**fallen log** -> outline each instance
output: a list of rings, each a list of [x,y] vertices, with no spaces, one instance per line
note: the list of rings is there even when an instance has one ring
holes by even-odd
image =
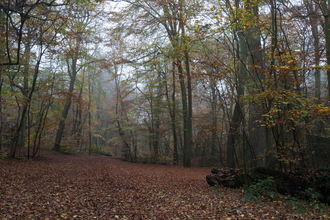
[[[242,170],[238,169],[212,169],[211,172],[213,174],[206,176],[206,181],[207,181],[209,185],[213,186],[218,185],[222,185],[226,187],[234,188],[238,188],[243,186],[243,183],[241,178]]]

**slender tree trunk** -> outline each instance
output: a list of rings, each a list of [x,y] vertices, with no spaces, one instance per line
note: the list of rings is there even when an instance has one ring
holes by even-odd
[[[129,145],[125,139],[125,133],[123,129],[122,128],[119,118],[118,114],[118,109],[119,99],[121,99],[120,89],[119,84],[118,74],[117,70],[117,66],[115,64],[115,80],[116,98],[116,105],[115,109],[117,118],[117,126],[119,134],[122,139],[123,145],[124,143],[124,148],[126,152],[125,153],[125,159],[129,159],[130,157],[132,158],[131,154],[131,150]]]
[[[160,144],[159,137],[160,120],[159,117],[159,104],[161,97],[161,93],[162,93],[161,89],[162,81],[161,72],[159,71],[157,76],[158,80],[157,93],[156,102],[152,112],[152,120],[153,146],[153,154],[156,161],[159,155],[159,142]],[[151,96],[152,98],[152,93]]]
[[[175,100],[176,102],[175,95],[176,88],[175,83],[175,64],[173,61],[172,65],[173,71],[172,69],[173,77],[173,84],[172,101],[172,112],[171,116],[172,124],[173,138],[174,144],[173,161],[173,165],[178,165],[178,142],[176,130],[176,108],[175,110],[176,105]]]
[[[27,133],[28,140],[27,147],[27,157],[29,160],[30,156],[30,128],[29,129],[28,127],[28,133],[27,131],[28,135]],[[27,117],[27,126],[30,127],[30,126],[31,122],[30,117],[31,106],[29,106]],[[37,132],[36,135],[37,137]]]
[[[78,118],[77,128],[78,132],[77,139],[77,146],[78,146],[81,152],[82,148],[82,127],[83,129],[82,120],[82,110],[80,107],[78,115],[79,120]]]
[[[216,159],[218,158],[217,155],[218,154],[216,145],[217,135],[217,105],[216,86],[216,82],[214,78],[212,76],[211,83],[211,100],[212,120],[212,131],[211,150],[213,159],[212,164],[215,164]]]
[[[230,129],[229,127],[230,132],[228,136],[227,137],[227,158],[228,166],[232,168],[236,167],[235,161],[235,157],[236,153],[235,150],[235,146],[236,134],[241,123],[244,117],[242,111],[243,105],[244,104],[240,102],[240,97],[244,95],[244,88],[246,77],[247,71],[246,67],[247,53],[247,43],[243,33],[239,31],[238,33],[239,39],[239,50],[238,54],[239,66],[238,85],[237,90],[237,100],[232,117],[230,124]]]
[[[134,161],[137,161],[137,145],[136,134],[133,138],[133,142],[134,156]]]
[[[168,88],[167,79],[165,78],[165,82],[166,96],[169,110],[171,119],[171,124],[173,136],[173,165],[178,165],[178,144],[176,128],[176,114],[175,91],[175,62],[172,62],[172,76],[173,80],[172,89],[173,89],[172,96],[172,103],[170,103],[169,94]],[[166,77],[166,73],[163,76]]]
[[[30,59],[31,51],[30,53],[31,47],[30,40],[29,38],[25,44],[25,51],[24,55],[26,64],[24,65],[23,74],[23,96],[26,98],[28,98],[29,92],[29,83]],[[20,138],[21,140],[20,147],[23,148],[25,147],[25,142],[27,131],[27,113],[22,120],[23,120],[21,136]],[[28,113],[29,115],[30,111],[28,111]]]
[[[157,160],[157,158],[159,154],[159,137],[158,133],[159,127],[160,126],[159,119],[158,115],[154,116],[156,117],[155,119],[155,123],[153,127],[153,152],[155,160]]]
[[[154,121],[155,113],[154,104],[152,94],[151,92],[150,97],[151,97],[150,101],[150,105],[151,119],[148,121],[150,122],[149,129],[149,137],[150,153],[151,153],[153,158],[156,158],[156,154],[155,156],[157,149],[157,143],[155,143],[155,127],[154,129],[155,119]],[[145,121],[147,125],[149,124],[147,123],[149,122]]]
[[[190,143],[188,129],[188,116],[189,118],[188,110],[187,97],[185,83],[183,74],[181,61],[178,61],[178,68],[179,76],[181,91],[182,99],[183,123],[184,135],[183,133],[184,139],[184,145],[183,149],[184,157],[184,166],[187,166],[188,168],[190,161],[190,151],[189,153],[190,147]]]
[[[330,65],[330,30],[329,17],[329,13],[328,4],[329,4],[328,0],[323,0],[323,5],[324,21],[324,30],[326,42],[326,49],[327,65]],[[328,101],[330,101],[330,70],[328,67],[327,71],[328,89]]]
[[[188,106],[187,125],[187,130],[188,128],[187,135],[188,135],[187,139],[187,143],[185,151],[184,164],[184,166],[189,167],[191,167],[191,162],[192,144],[193,146],[192,139],[193,136],[192,131],[192,119],[193,115],[192,110],[192,96],[191,79],[190,70],[189,57],[188,52],[186,47],[185,52],[185,63],[187,78],[187,82],[188,102]]]
[[[315,73],[315,98],[318,100],[315,102],[320,103],[321,93],[321,81],[319,65],[320,64],[319,43],[319,39],[318,22],[316,14],[316,11],[313,5],[313,1],[307,1],[306,3],[307,11],[308,9],[309,19],[311,24],[312,34],[314,38],[314,42],[315,66],[316,66]]]
[[[316,65],[315,74],[315,98],[317,99],[317,103],[320,103],[321,95],[321,76],[319,66],[320,62],[319,51],[319,43],[318,30],[317,26],[313,26],[312,29],[313,34],[314,38],[315,56],[315,67]]]
[[[236,134],[238,130],[238,128],[242,121],[242,113],[241,104],[240,102],[236,102],[232,119],[230,123],[230,127],[229,129],[230,133],[227,137],[227,157],[228,167],[233,168],[237,167],[236,166],[235,157],[237,157],[236,151],[235,150],[235,146]]]
[[[90,80],[91,80],[89,77],[88,82],[89,99],[88,112],[88,119],[89,131],[88,129],[89,133],[89,155],[91,155],[92,151],[92,135],[91,120],[92,120],[91,117],[91,84]]]
[[[60,146],[62,138],[65,125],[65,120],[66,122],[67,117],[71,104],[71,99],[72,99],[71,95],[73,91],[76,77],[77,72],[76,67],[77,62],[77,58],[76,56],[72,59],[71,70],[71,77],[69,89],[66,102],[62,112],[62,116],[59,123],[59,128],[58,128],[53,149],[55,151],[60,151]]]
[[[190,67],[188,49],[187,47],[188,43],[186,39],[185,30],[185,21],[181,21],[182,25],[181,24],[182,38],[182,43],[184,43],[184,50],[185,66],[187,82],[187,90],[184,88],[185,97],[189,98],[185,102],[188,104],[186,108],[186,129],[187,129],[185,142],[184,145],[185,146],[184,151],[184,159],[183,164],[186,168],[191,166],[191,162],[192,140],[192,95],[191,80]],[[180,78],[180,81],[184,82],[184,76],[182,81]],[[188,94],[186,95],[186,90]],[[182,71],[182,66],[181,69]]]

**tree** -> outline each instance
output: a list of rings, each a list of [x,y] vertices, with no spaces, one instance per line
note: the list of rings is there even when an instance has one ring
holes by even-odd
[[[26,63],[23,68],[23,82],[20,81],[20,64],[17,69],[12,68],[12,72],[8,71],[7,77],[13,92],[20,91],[22,94],[22,98],[18,98],[15,94],[18,108],[17,123],[15,129],[14,137],[11,146],[10,156],[14,158],[18,148],[25,146],[26,136],[27,125],[30,106],[32,102],[32,98],[35,94],[37,90],[37,84],[40,71],[40,67],[44,54],[52,47],[59,29],[56,25],[62,21],[59,18],[58,13],[50,13],[46,10],[34,10],[36,18],[26,22],[26,27],[21,31],[26,30],[27,32],[26,36],[20,40],[24,42],[24,60]],[[30,67],[32,59],[30,59],[32,48],[36,49],[36,58],[34,61],[34,71],[31,79],[30,75]],[[38,17],[43,15],[44,19],[40,21]],[[13,67],[13,63],[9,64],[2,64]],[[34,36],[35,40],[32,40]],[[18,63],[19,58],[17,58]]]
[[[263,71],[262,49],[261,47],[260,30],[258,30],[259,12],[259,6],[257,1],[247,1],[246,3],[247,11],[252,22],[251,27],[248,31],[248,36],[247,40],[248,44],[248,55],[249,73],[251,77],[252,85],[250,92],[262,91],[264,86],[263,84],[264,76]],[[262,108],[259,103],[252,103],[249,108],[249,115],[250,113],[249,121],[250,149],[249,149],[255,164],[251,166],[263,166],[263,158],[265,147],[265,128],[262,126],[263,116]]]
[[[84,63],[79,66],[79,61],[82,61],[84,52],[83,44],[87,39],[88,34],[90,34],[89,27],[91,20],[91,14],[89,10],[88,6],[76,6],[73,8],[69,7],[67,12],[69,17],[68,24],[67,42],[68,48],[64,48],[65,56],[65,60],[67,64],[67,69],[70,79],[69,89],[68,89],[66,101],[63,109],[61,118],[59,123],[59,127],[57,131],[54,145],[53,150],[60,151],[61,140],[63,135],[65,124],[71,104],[72,95],[74,90],[75,83],[78,72],[84,67]]]
[[[123,13],[117,15],[121,16],[113,19],[122,23],[118,28],[120,31],[124,30],[121,25],[128,25],[129,30],[128,35],[138,35],[141,37],[144,32],[141,32],[141,29],[136,29],[138,23],[143,30],[149,27],[153,29],[157,27],[162,27],[162,29],[166,34],[172,47],[173,51],[171,55],[172,59],[176,64],[178,72],[181,90],[181,95],[183,119],[184,143],[184,166],[191,166],[192,131],[192,90],[190,68],[190,60],[189,56],[190,44],[189,46],[190,39],[186,33],[186,29],[188,26],[187,20],[194,16],[193,8],[199,6],[198,2],[194,2],[194,4],[181,1],[155,2],[148,2],[150,1],[141,2],[123,1],[129,5],[129,7],[121,12]],[[128,22],[124,23],[124,19],[131,18],[131,11],[135,11],[139,14],[133,18],[136,22],[132,23]],[[148,16],[148,22],[143,22],[146,20],[140,19],[141,17]]]

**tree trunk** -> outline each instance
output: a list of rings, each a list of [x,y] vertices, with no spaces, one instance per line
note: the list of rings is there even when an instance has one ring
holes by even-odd
[[[249,157],[248,166],[263,166],[264,153],[265,147],[265,128],[261,124],[263,120],[261,104],[259,103],[251,103],[249,110],[250,115],[249,120],[250,151],[248,151]],[[259,88],[261,90],[264,77],[262,73],[263,69],[262,56],[262,52],[260,36],[259,30],[255,27],[251,27],[249,31],[248,37],[249,55],[249,71],[251,75],[252,85],[249,92],[257,92]],[[250,11],[252,16],[251,21],[258,21],[258,6],[255,4],[251,6],[251,1],[247,1],[247,6]]]
[[[179,76],[181,91],[182,99],[183,123],[184,135],[184,145],[183,149],[184,155],[184,166],[187,166],[188,168],[190,161],[190,151],[189,153],[190,147],[190,143],[188,131],[188,116],[189,118],[188,109],[187,98],[186,89],[185,85],[184,78],[183,74],[181,61],[178,61],[178,68]]]
[[[191,79],[189,61],[189,57],[188,52],[186,47],[185,52],[185,63],[187,78],[187,82],[188,102],[188,106],[187,125],[187,129],[188,129],[187,133],[188,137],[187,138],[187,143],[185,151],[184,149],[185,154],[184,161],[184,166],[187,167],[191,167],[191,158],[192,144],[193,146],[192,139],[192,119],[193,115],[192,110],[192,96]]]
[[[330,28],[329,19],[328,0],[323,0],[323,5],[324,21],[324,30],[326,42],[326,49],[327,65],[330,65]],[[327,71],[328,89],[328,101],[330,101],[330,70],[328,67]]]
[[[165,79],[165,83],[166,95],[168,106],[170,114],[172,131],[173,135],[173,165],[178,165],[178,151],[177,146],[178,148],[178,143],[176,129],[176,112],[175,107],[176,109],[175,96],[175,64],[176,63],[172,62],[172,75],[173,79],[172,90],[173,88],[172,97],[172,103],[170,103],[169,94],[166,76],[166,72],[164,75]]]
[[[320,62],[319,47],[319,37],[317,24],[314,24],[316,21],[313,23],[312,21],[312,31],[314,38],[315,56],[315,67],[316,65],[315,74],[315,98],[318,100],[315,102],[320,103],[321,95],[321,76],[319,66]]]
[[[320,69],[318,68],[320,63],[319,46],[319,40],[318,21],[316,16],[316,10],[313,5],[313,1],[308,0],[305,3],[309,17],[309,22],[310,20],[312,33],[314,40],[314,53],[315,59],[314,63],[316,68],[315,69],[315,93],[316,103],[320,103],[321,86]]]
[[[178,143],[176,129],[176,113],[175,106],[176,108],[175,97],[175,89],[176,91],[175,84],[175,64],[173,61],[172,65],[173,71],[172,69],[173,77],[173,84],[172,101],[172,112],[171,116],[172,124],[173,137],[174,145],[173,152],[173,165],[178,165]]]
[[[30,53],[31,47],[30,40],[29,38],[25,44],[25,51],[24,55],[26,64],[24,65],[23,74],[23,95],[27,100],[29,93],[29,81],[30,59],[31,51]],[[23,120],[21,136],[20,138],[21,140],[20,147],[23,148],[25,147],[25,142],[27,131],[27,113],[22,120]],[[28,113],[29,115],[30,111],[28,111]],[[29,31],[28,31],[29,33],[31,32]]]
[[[244,104],[240,102],[240,97],[244,95],[244,87],[246,78],[247,70],[246,66],[247,54],[247,42],[243,33],[242,34],[242,30],[238,30],[237,32],[239,39],[239,49],[237,55],[238,55],[239,65],[238,83],[237,90],[237,100],[232,117],[230,124],[230,133],[227,137],[227,157],[228,167],[233,168],[237,167],[236,166],[235,161],[235,154],[237,157],[235,150],[235,146],[236,134],[239,127],[242,121],[244,116],[242,111],[243,105]]]
[[[61,141],[62,138],[65,125],[65,123],[71,104],[71,97],[74,87],[77,71],[76,69],[77,57],[74,57],[72,60],[71,71],[71,77],[69,89],[66,102],[62,112],[62,116],[59,123],[59,127],[57,131],[55,142],[53,149],[55,151],[60,151],[60,147]]]
[[[218,153],[216,145],[217,135],[217,105],[216,86],[216,82],[214,78],[212,77],[210,84],[211,84],[211,101],[212,127],[212,133],[211,146],[212,160],[213,158],[212,164],[215,164],[217,157]]]
[[[89,155],[91,155],[92,151],[92,136],[91,119],[91,84],[90,80],[91,80],[89,76],[88,83],[89,98],[88,113],[88,117],[89,133]]]

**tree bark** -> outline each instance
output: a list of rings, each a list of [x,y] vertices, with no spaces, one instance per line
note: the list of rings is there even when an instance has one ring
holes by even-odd
[[[217,135],[217,103],[216,86],[216,82],[212,75],[210,85],[211,83],[211,103],[212,127],[212,132],[211,147],[212,157],[213,159],[212,164],[215,164],[217,158],[218,153],[216,145]]]
[[[168,87],[167,83],[167,79],[165,78],[165,82],[166,96],[167,101],[170,114],[172,131],[173,135],[173,165],[178,165],[178,154],[177,147],[178,143],[176,129],[176,122],[175,97],[175,62],[172,62],[172,75],[173,79],[172,90],[173,88],[172,97],[172,103],[170,103]],[[166,77],[166,73],[163,76]]]
[[[252,24],[253,27],[250,28],[248,35],[249,59],[249,73],[250,71],[252,85],[250,89],[251,93],[257,92],[262,90],[263,76],[262,50],[261,46],[260,33],[258,29],[256,28],[259,17],[258,12],[258,7],[254,1],[252,5],[250,0],[247,3],[248,11],[250,11],[252,16],[251,19],[252,22],[256,22],[256,24]],[[263,121],[262,110],[260,103],[251,103],[249,109],[249,126],[250,148],[248,157],[249,159],[248,166],[263,166],[264,153],[265,147],[265,127],[261,126]]]
[[[187,134],[188,135],[187,140],[187,145],[184,146],[186,147],[185,149],[184,166],[187,167],[191,167],[191,158],[192,144],[193,146],[192,139],[192,119],[193,115],[192,110],[192,95],[191,80],[189,58],[188,52],[186,47],[185,49],[185,63],[187,78],[187,82],[188,102],[188,106],[187,125],[188,129]]]
[[[238,33],[239,39],[239,54],[238,52],[239,66],[238,84],[237,89],[237,100],[231,122],[230,123],[230,133],[227,138],[227,159],[228,165],[231,169],[236,167],[235,160],[235,144],[236,134],[239,127],[243,119],[243,115],[242,111],[243,103],[240,102],[240,97],[244,95],[244,87],[246,76],[247,68],[246,70],[247,50],[247,43],[243,33],[239,31]]]
[[[330,65],[330,30],[329,17],[329,13],[328,4],[329,4],[328,0],[323,0],[323,6],[324,24],[324,30],[326,42],[326,51],[327,65]],[[328,101],[330,101],[330,69],[327,69],[328,90]]]
[[[71,70],[71,75],[70,84],[65,105],[62,112],[62,116],[59,123],[59,128],[58,128],[53,149],[55,151],[60,151],[60,146],[62,138],[65,125],[65,120],[66,122],[67,117],[71,104],[71,97],[74,87],[77,71],[76,67],[77,61],[77,55],[74,55],[76,56],[72,59]]]
[[[89,155],[91,155],[92,151],[92,135],[91,120],[92,120],[91,117],[91,84],[90,80],[91,81],[90,77],[88,77],[88,86],[89,96],[88,113],[88,120],[89,130],[88,128],[89,136]]]
[[[188,131],[188,116],[189,118],[188,109],[187,98],[186,89],[185,85],[184,78],[183,74],[181,61],[178,60],[178,68],[181,91],[182,101],[183,120],[184,138],[184,166],[187,166],[188,168],[190,161],[190,150],[189,152],[190,147],[189,143],[190,143]]]

